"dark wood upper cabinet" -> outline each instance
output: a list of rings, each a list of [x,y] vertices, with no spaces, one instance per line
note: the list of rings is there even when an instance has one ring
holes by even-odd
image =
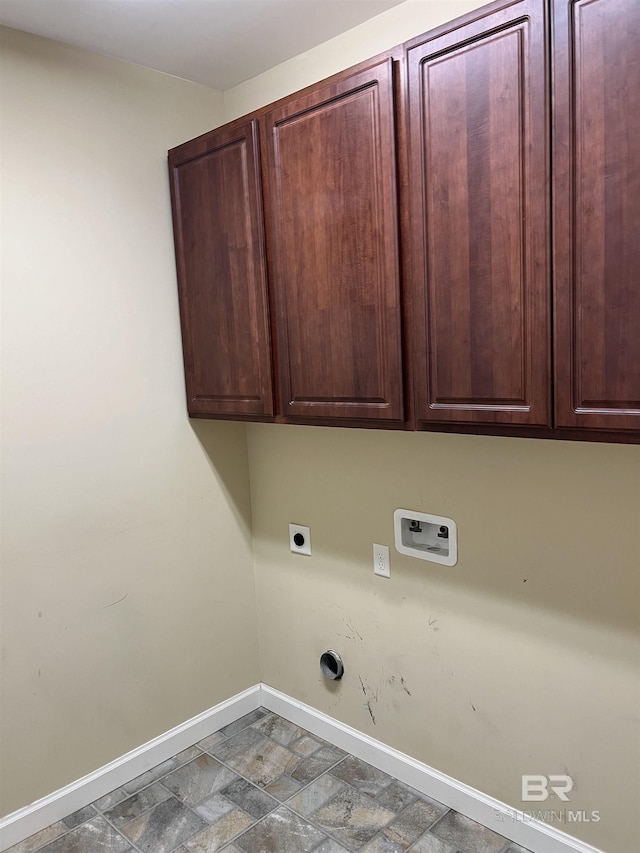
[[[401,428],[640,443],[640,0],[497,0],[414,40],[170,151],[169,159],[188,407],[192,416],[347,426]]]
[[[541,0],[522,0],[488,6],[406,45],[409,139],[409,234],[408,295],[411,301],[413,368],[417,426],[435,422],[551,426],[549,218],[548,114],[546,28],[546,4]]]
[[[268,154],[266,198],[273,268],[273,293],[278,344],[278,366],[282,415],[288,420],[348,419],[357,421],[402,422],[403,411],[400,298],[397,217],[395,130],[392,59],[388,58],[286,100],[265,115],[265,137]]]
[[[270,419],[274,415],[265,251],[257,122],[247,121],[221,128],[171,151],[169,157],[184,358],[189,413],[193,416],[244,417]]]
[[[554,181],[555,378],[557,426],[640,431],[640,2],[636,0],[557,0],[553,3]]]

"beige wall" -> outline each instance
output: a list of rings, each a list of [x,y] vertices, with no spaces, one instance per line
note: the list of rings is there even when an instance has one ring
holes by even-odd
[[[639,848],[637,808],[640,785],[638,617],[640,553],[640,448],[502,438],[254,425],[248,429],[262,680],[514,807],[531,808],[519,800],[522,773],[568,773],[576,780],[571,809],[601,810],[602,822],[568,830],[610,853],[628,853]],[[458,523],[459,562],[447,569],[401,555],[393,548],[393,511],[400,507],[449,516]],[[347,674],[338,687],[323,682],[317,660],[327,647],[342,653]],[[288,552],[288,521],[311,526],[313,553],[309,559]],[[373,542],[391,545],[391,580],[376,578],[371,570]],[[560,809],[558,800],[542,808]]]
[[[16,32],[2,32],[3,441],[2,672],[2,815],[49,793],[259,680],[245,433],[243,425],[204,423],[190,427],[185,410],[166,162],[166,149],[221,122],[222,95],[200,86]]]
[[[638,640],[640,604],[640,448],[500,438],[252,425],[248,429],[262,680],[515,807],[531,808],[520,800],[522,773],[569,773],[575,780],[571,809],[601,812],[601,822],[563,828],[611,853],[628,853],[640,849],[637,811],[640,788],[640,669]],[[273,100],[447,20],[480,2],[408,2],[364,25],[225,93],[225,117],[231,118]],[[456,568],[443,568],[399,555],[393,547],[392,513],[398,506],[451,516],[458,522],[460,558]],[[336,690],[321,681],[317,663],[321,651],[335,646],[344,656],[347,674]],[[312,526],[313,557],[305,558],[288,553],[287,524],[291,521]],[[372,576],[373,542],[391,545],[392,580]],[[563,804],[555,799],[542,807],[557,811]]]
[[[240,116],[346,68],[402,43],[410,38],[485,4],[483,0],[405,0],[405,2],[346,32],[257,76],[224,92],[225,117],[227,121]]]
[[[165,161],[165,149],[222,121],[221,95],[165,76],[18,34],[3,36],[4,387],[6,460],[3,475],[3,771],[8,781],[2,813],[50,791],[258,680],[245,431],[241,425],[185,421]],[[602,822],[568,829],[610,853],[630,853],[640,847],[635,811],[640,781],[638,624],[640,557],[640,451],[637,447],[252,424],[248,436],[262,680],[514,806],[520,806],[521,773],[571,773],[576,783],[571,808],[601,811]],[[224,117],[230,119],[400,42],[480,3],[411,1],[224,94]],[[392,512],[398,506],[451,515],[459,523],[459,564],[449,570],[401,556],[392,547]],[[343,652],[348,674],[333,690],[318,677],[317,658],[330,645]],[[310,524],[314,551],[310,559],[289,554],[287,522]],[[392,580],[372,576],[371,543],[391,544]]]

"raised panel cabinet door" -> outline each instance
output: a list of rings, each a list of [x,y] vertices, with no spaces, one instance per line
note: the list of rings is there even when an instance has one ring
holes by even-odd
[[[189,414],[193,416],[246,416],[270,418],[274,413],[265,252],[257,121],[251,121],[212,132],[170,152],[169,160],[185,371]]]
[[[279,368],[282,414],[289,419],[352,419],[402,422],[403,414],[402,370],[393,85],[392,59],[387,59],[364,70],[340,77],[338,81],[287,102],[268,113],[265,120],[269,162],[268,177]]]
[[[556,0],[553,4],[554,116],[554,240],[556,425],[640,432],[640,1],[632,0]]]
[[[416,420],[419,427],[435,422],[549,426],[551,422],[549,220],[548,110],[546,42],[546,4],[541,0],[494,4],[406,45],[408,87],[410,235],[409,291],[412,304],[412,343]]]

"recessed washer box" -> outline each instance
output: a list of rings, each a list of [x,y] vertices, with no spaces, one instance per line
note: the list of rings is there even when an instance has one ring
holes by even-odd
[[[395,547],[400,553],[421,559],[448,566],[454,566],[457,562],[457,525],[451,518],[438,516],[405,509],[397,509],[394,514]]]

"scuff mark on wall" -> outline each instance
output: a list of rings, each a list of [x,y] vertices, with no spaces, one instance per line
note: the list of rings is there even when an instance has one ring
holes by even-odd
[[[358,675],[362,691],[366,701],[364,704],[375,726],[376,723],[376,719],[373,712],[372,703],[378,703],[379,699],[380,688],[372,689],[360,675]]]
[[[380,629],[381,625],[379,620],[375,611],[369,609],[366,613],[367,619],[368,617],[369,622],[377,628]]]
[[[393,687],[406,693],[407,695],[412,696],[411,692],[408,688],[405,680],[403,676],[400,676],[399,680],[395,675],[388,679],[387,680],[387,684]]]
[[[348,627],[361,639],[359,640],[363,640],[362,636],[359,632],[351,623],[347,623],[347,627]]]
[[[119,599],[109,604],[104,606],[103,609],[106,609],[114,606],[120,603],[125,600],[128,596],[128,593],[127,593]]]
[[[572,784],[571,791],[577,793],[579,789],[575,779],[573,775],[565,764],[563,767],[564,774],[571,780]]]
[[[350,640],[354,640],[357,638],[362,642],[364,642],[363,638],[359,631],[354,627],[352,623],[345,619],[345,625],[348,629],[350,633],[344,635],[346,639]]]

